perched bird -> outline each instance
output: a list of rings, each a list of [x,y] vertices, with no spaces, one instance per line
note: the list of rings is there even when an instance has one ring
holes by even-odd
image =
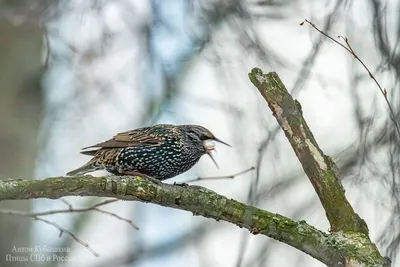
[[[204,154],[208,154],[216,165],[218,166],[211,153],[214,149],[215,144],[214,141],[230,146],[226,143],[218,139],[207,129],[198,125],[180,125],[160,124],[146,127],[120,133],[116,135],[111,139],[82,149],[81,153],[87,155],[94,157],[84,165],[77,169],[66,173],[71,176],[77,176],[98,170],[106,170],[111,173],[117,175],[138,175],[143,174],[154,178],[158,180],[164,180],[178,175],[188,170],[194,166]]]

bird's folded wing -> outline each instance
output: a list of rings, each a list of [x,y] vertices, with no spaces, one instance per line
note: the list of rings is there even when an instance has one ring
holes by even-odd
[[[165,135],[156,132],[153,128],[147,127],[149,128],[143,128],[125,132],[119,133],[112,138],[108,140],[94,145],[83,148],[83,149],[94,148],[118,148],[140,146],[157,146],[161,144],[165,139]]]

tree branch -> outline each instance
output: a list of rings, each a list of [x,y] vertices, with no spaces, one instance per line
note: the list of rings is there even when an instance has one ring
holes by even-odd
[[[226,221],[247,229],[254,234],[263,234],[285,243],[302,251],[329,266],[333,266],[340,262],[344,263],[351,259],[364,262],[374,266],[384,266],[384,261],[374,245],[363,235],[355,233],[340,233],[327,234],[309,225],[305,221],[296,222],[286,217],[250,206],[218,194],[208,189],[198,186],[178,186],[161,183],[157,184],[137,176],[122,176],[100,177],[84,176],[82,177],[56,177],[39,180],[16,180],[0,181],[0,200],[44,198],[55,199],[66,196],[90,196],[111,197],[126,200],[140,201],[192,212],[195,215]]]
[[[303,116],[301,107],[299,102],[293,99],[276,73],[272,72],[264,75],[261,69],[255,68],[249,74],[250,80],[260,92],[268,104],[279,124],[285,133],[303,168],[314,188],[324,208],[331,227],[331,231],[357,232],[362,233],[368,236],[368,228],[365,222],[355,212],[345,196],[345,191],[341,183],[337,166],[329,156],[324,155],[317,143]]]

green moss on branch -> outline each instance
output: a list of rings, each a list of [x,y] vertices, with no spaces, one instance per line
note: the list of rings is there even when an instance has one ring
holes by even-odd
[[[368,236],[368,229],[366,224],[354,211],[352,207],[345,197],[345,191],[340,181],[335,163],[321,151],[316,141],[303,116],[300,103],[292,98],[277,74],[273,72],[265,74],[258,68],[254,68],[249,74],[249,78],[265,99],[289,141],[303,168],[314,188],[324,208],[331,227],[331,231],[358,232],[362,233]]]
[[[365,235],[358,235],[357,243],[354,245],[351,235],[345,234],[338,237],[322,232],[302,221],[297,222],[281,215],[272,213],[231,199],[199,186],[178,186],[166,184],[156,184],[149,180],[138,177],[125,176],[101,177],[84,176],[82,177],[56,177],[39,180],[18,180],[0,181],[0,201],[16,199],[27,199],[44,198],[55,199],[66,196],[88,196],[111,197],[126,200],[131,200],[157,204],[167,207],[189,211],[195,215],[199,215],[217,220],[223,220],[247,229],[254,234],[261,234],[276,239],[302,251],[329,266],[346,261],[346,256],[357,259],[362,259],[364,255],[369,255],[365,262],[373,263],[377,266],[383,266],[383,260],[378,253],[374,252],[376,248]]]

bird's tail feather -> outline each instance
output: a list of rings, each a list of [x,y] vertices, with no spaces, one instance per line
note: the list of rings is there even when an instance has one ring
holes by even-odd
[[[98,163],[97,165],[95,161],[89,161],[89,162],[82,166],[78,168],[67,173],[65,174],[68,176],[78,176],[83,175],[89,172],[92,172],[99,169]]]

